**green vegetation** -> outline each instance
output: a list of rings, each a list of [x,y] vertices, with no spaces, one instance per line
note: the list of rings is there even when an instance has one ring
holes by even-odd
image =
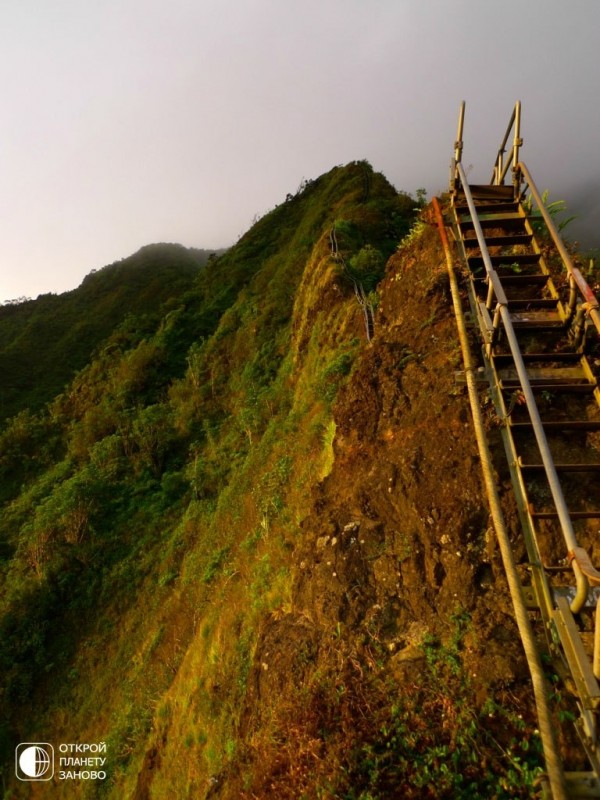
[[[258,221],[231,250],[206,262],[195,253],[173,246],[155,246],[88,277],[77,291],[0,309],[0,326],[6,344],[0,356],[6,389],[1,399],[7,420],[0,436],[0,573],[0,670],[5,678],[0,703],[2,761],[10,766],[15,742],[42,735],[49,741],[108,741],[110,777],[102,796],[130,796],[149,744],[166,733],[193,755],[189,774],[169,777],[181,797],[238,758],[237,728],[259,629],[267,617],[289,607],[291,587],[289,555],[311,501],[310,488],[332,468],[333,405],[361,347],[361,322],[351,292],[332,292],[338,274],[329,253],[328,234],[335,220],[344,220],[353,237],[344,244],[349,263],[375,288],[387,256],[412,223],[414,201],[399,193],[362,161],[307,182],[297,194]],[[82,796],[96,796],[93,783],[81,787]]]
[[[38,411],[66,386],[77,371],[85,366],[95,350],[119,325],[123,325],[123,335],[127,335],[129,324],[135,329],[152,331],[172,301],[192,287],[199,271],[209,258],[209,251],[188,249],[178,245],[158,244],[147,246],[128,258],[89,274],[77,289],[61,295],[47,294],[15,304],[0,305],[0,371],[4,377],[0,389],[0,420],[13,416],[23,409]]]
[[[189,251],[160,247],[137,256],[171,287],[166,296],[147,276],[128,294],[136,270],[129,260],[85,279],[86,301],[74,292],[59,302],[80,304],[75,321],[102,307],[105,329],[78,335],[77,364],[59,365],[62,338],[46,359],[48,373],[38,393],[22,393],[0,435],[0,757],[5,793],[12,800],[28,797],[29,787],[14,779],[14,746],[17,741],[107,742],[107,780],[52,785],[56,798],[205,797],[218,785],[224,797],[345,798],[425,797],[433,784],[441,797],[524,797],[533,794],[541,757],[535,731],[495,695],[478,704],[465,662],[466,638],[473,635],[469,614],[457,609],[444,636],[427,635],[420,646],[407,645],[412,667],[385,640],[397,608],[352,624],[341,614],[317,625],[296,613],[298,575],[325,481],[331,481],[338,457],[360,460],[360,443],[352,440],[352,422],[339,414],[348,385],[377,351],[365,348],[365,330],[352,285],[354,278],[374,294],[389,255],[412,228],[417,200],[397,192],[364,162],[357,162],[307,182],[252,227],[232,249],[201,266]],[[5,309],[15,314],[10,341],[13,354],[35,350],[32,319],[44,320],[50,300]],[[340,555],[358,537],[340,533],[324,513],[328,558]],[[423,357],[405,344],[392,352],[398,373]],[[400,561],[417,555],[412,533],[398,530]],[[351,276],[346,280],[331,252],[332,227]],[[348,558],[353,590],[370,590]],[[326,560],[327,579],[313,588],[319,591],[340,577]],[[384,540],[373,544],[376,560],[387,552]],[[21,373],[5,361],[9,383]],[[376,526],[363,537],[379,536]]]
[[[291,798],[306,796],[352,800],[383,800],[389,797],[475,800],[485,797],[509,800],[542,796],[539,780],[544,768],[539,735],[534,726],[492,693],[482,702],[477,702],[472,679],[464,665],[465,637],[472,631],[469,614],[459,609],[449,618],[449,629],[444,639],[428,634],[406,661],[400,661],[396,674],[375,630],[370,633],[368,648],[371,664],[370,669],[357,669],[360,646],[338,623],[327,643],[321,643],[319,665],[310,649],[299,650],[296,663],[301,664],[305,677],[279,707],[264,736],[279,743],[276,771],[252,786],[257,796],[269,796],[263,787],[269,787],[278,797]],[[328,742],[326,751],[318,747],[321,741]]]
[[[549,190],[545,190],[542,194],[542,201],[546,210],[550,215],[559,233],[562,233],[567,226],[576,218],[574,215],[563,217],[567,210],[567,206],[566,201],[562,200],[549,201]],[[533,228],[536,234],[545,234],[547,230],[541,212],[535,204],[531,196],[528,196],[524,204],[525,208],[531,222]]]

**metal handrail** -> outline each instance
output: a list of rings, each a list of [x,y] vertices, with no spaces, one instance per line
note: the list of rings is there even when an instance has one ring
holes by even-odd
[[[508,126],[497,155],[492,176],[490,183],[497,185],[502,185],[507,172],[512,162],[513,171],[517,170],[519,149],[523,142],[520,133],[521,102],[517,101],[513,110]],[[514,132],[512,150],[512,158],[503,165],[503,156],[506,151],[506,146],[514,125]]]
[[[517,101],[513,110],[503,139],[498,152],[490,184],[497,185],[502,185],[511,162],[513,167],[515,190],[515,195],[520,195],[521,175],[524,179],[527,186],[523,194],[529,189],[532,195],[565,267],[570,280],[575,282],[584,300],[582,307],[592,321],[596,329],[600,334],[600,305],[591,288],[579,270],[574,264],[559,234],[528,169],[524,163],[518,159],[519,148],[523,143],[520,133],[521,102]],[[460,144],[460,151],[456,148],[455,152],[462,152],[462,134],[464,119],[465,106],[464,101],[461,105],[459,116],[459,136],[455,148]],[[514,130],[512,159],[503,165],[503,158],[513,125]]]
[[[574,264],[560,236],[527,167],[523,162],[519,162],[516,168],[518,173],[522,174],[560,256],[569,276],[573,278],[584,300],[584,307],[594,324],[600,334],[600,305],[592,290],[580,271]]]
[[[457,165],[461,162],[462,156],[463,142],[462,138],[463,132],[465,109],[465,101],[462,101],[459,112],[457,135],[454,146],[454,153],[450,167],[450,191],[456,190],[458,178]]]
[[[481,251],[486,272],[489,279],[490,291],[492,290],[499,304],[506,306],[508,301],[506,297],[498,275],[492,264],[483,233],[476,211],[476,209],[470,189],[467,182],[466,175],[461,163],[457,163],[456,166],[458,175],[464,191],[475,232]],[[491,295],[488,299],[488,308],[491,308]]]
[[[463,145],[462,136],[463,132],[465,109],[465,101],[462,101],[459,112],[459,116],[457,132],[457,137],[455,143],[455,148],[454,159],[457,164],[461,162]]]
[[[497,304],[494,325],[496,329],[502,320],[527,408],[558,517],[562,533],[571,562],[577,585],[576,595],[570,606],[574,614],[581,610],[587,597],[589,584],[580,563],[584,551],[578,544],[556,469],[551,453],[513,325],[505,296],[499,277],[493,267],[479,221],[473,197],[462,165],[457,162],[456,167],[469,209],[490,286],[496,296]]]

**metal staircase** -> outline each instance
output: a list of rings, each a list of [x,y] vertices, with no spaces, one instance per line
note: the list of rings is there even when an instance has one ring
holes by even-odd
[[[470,314],[481,345],[481,363],[487,380],[496,424],[500,427],[527,556],[517,564],[521,590],[540,653],[553,673],[559,676],[567,701],[557,720],[573,719],[583,755],[574,767],[561,755],[563,797],[600,797],[599,713],[600,709],[600,574],[593,565],[592,556],[600,557],[600,390],[596,374],[600,363],[598,302],[578,269],[574,265],[525,164],[519,160],[521,107],[517,102],[498,153],[490,185],[470,185],[461,163],[464,102],[460,111],[446,214],[461,256],[463,285],[467,290]],[[510,167],[512,183],[504,183]]]

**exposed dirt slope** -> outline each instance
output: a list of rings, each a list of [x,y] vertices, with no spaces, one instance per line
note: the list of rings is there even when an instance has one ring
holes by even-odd
[[[304,521],[302,543],[294,554],[295,578],[291,613],[275,615],[264,624],[255,656],[243,718],[237,766],[215,781],[211,794],[222,798],[530,796],[533,766],[515,766],[527,750],[534,766],[539,748],[527,695],[527,673],[488,517],[466,393],[455,381],[460,359],[443,258],[434,229],[428,229],[389,261],[373,344],[364,353],[335,406],[334,466],[315,492],[313,512]]]

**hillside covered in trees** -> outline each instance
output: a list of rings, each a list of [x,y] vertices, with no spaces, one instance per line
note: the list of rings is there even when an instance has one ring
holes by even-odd
[[[209,251],[186,248],[179,245],[156,244],[146,246],[133,255],[88,275],[77,289],[60,295],[48,294],[39,296],[35,301],[28,300],[0,305],[0,369],[3,379],[0,389],[0,419],[6,419],[25,409],[36,411],[53,399],[73,376],[88,363],[96,347],[114,331],[130,315],[139,321],[144,317],[150,329],[165,311],[163,304],[180,295],[190,288],[199,270],[213,254]]]
[[[7,798],[313,798],[528,797],[539,769],[540,750],[525,684],[526,674],[497,555],[486,536],[488,522],[466,398],[452,381],[460,359],[437,234],[424,221],[415,224],[416,200],[396,190],[364,161],[332,169],[263,217],[229,251],[207,261],[180,247],[156,246],[87,279],[76,293],[0,309],[6,419],[0,433],[0,674],[0,752]],[[16,742],[100,742],[106,742],[105,780],[59,780],[33,786],[13,777]],[[437,422],[444,414],[447,441],[441,450]]]

